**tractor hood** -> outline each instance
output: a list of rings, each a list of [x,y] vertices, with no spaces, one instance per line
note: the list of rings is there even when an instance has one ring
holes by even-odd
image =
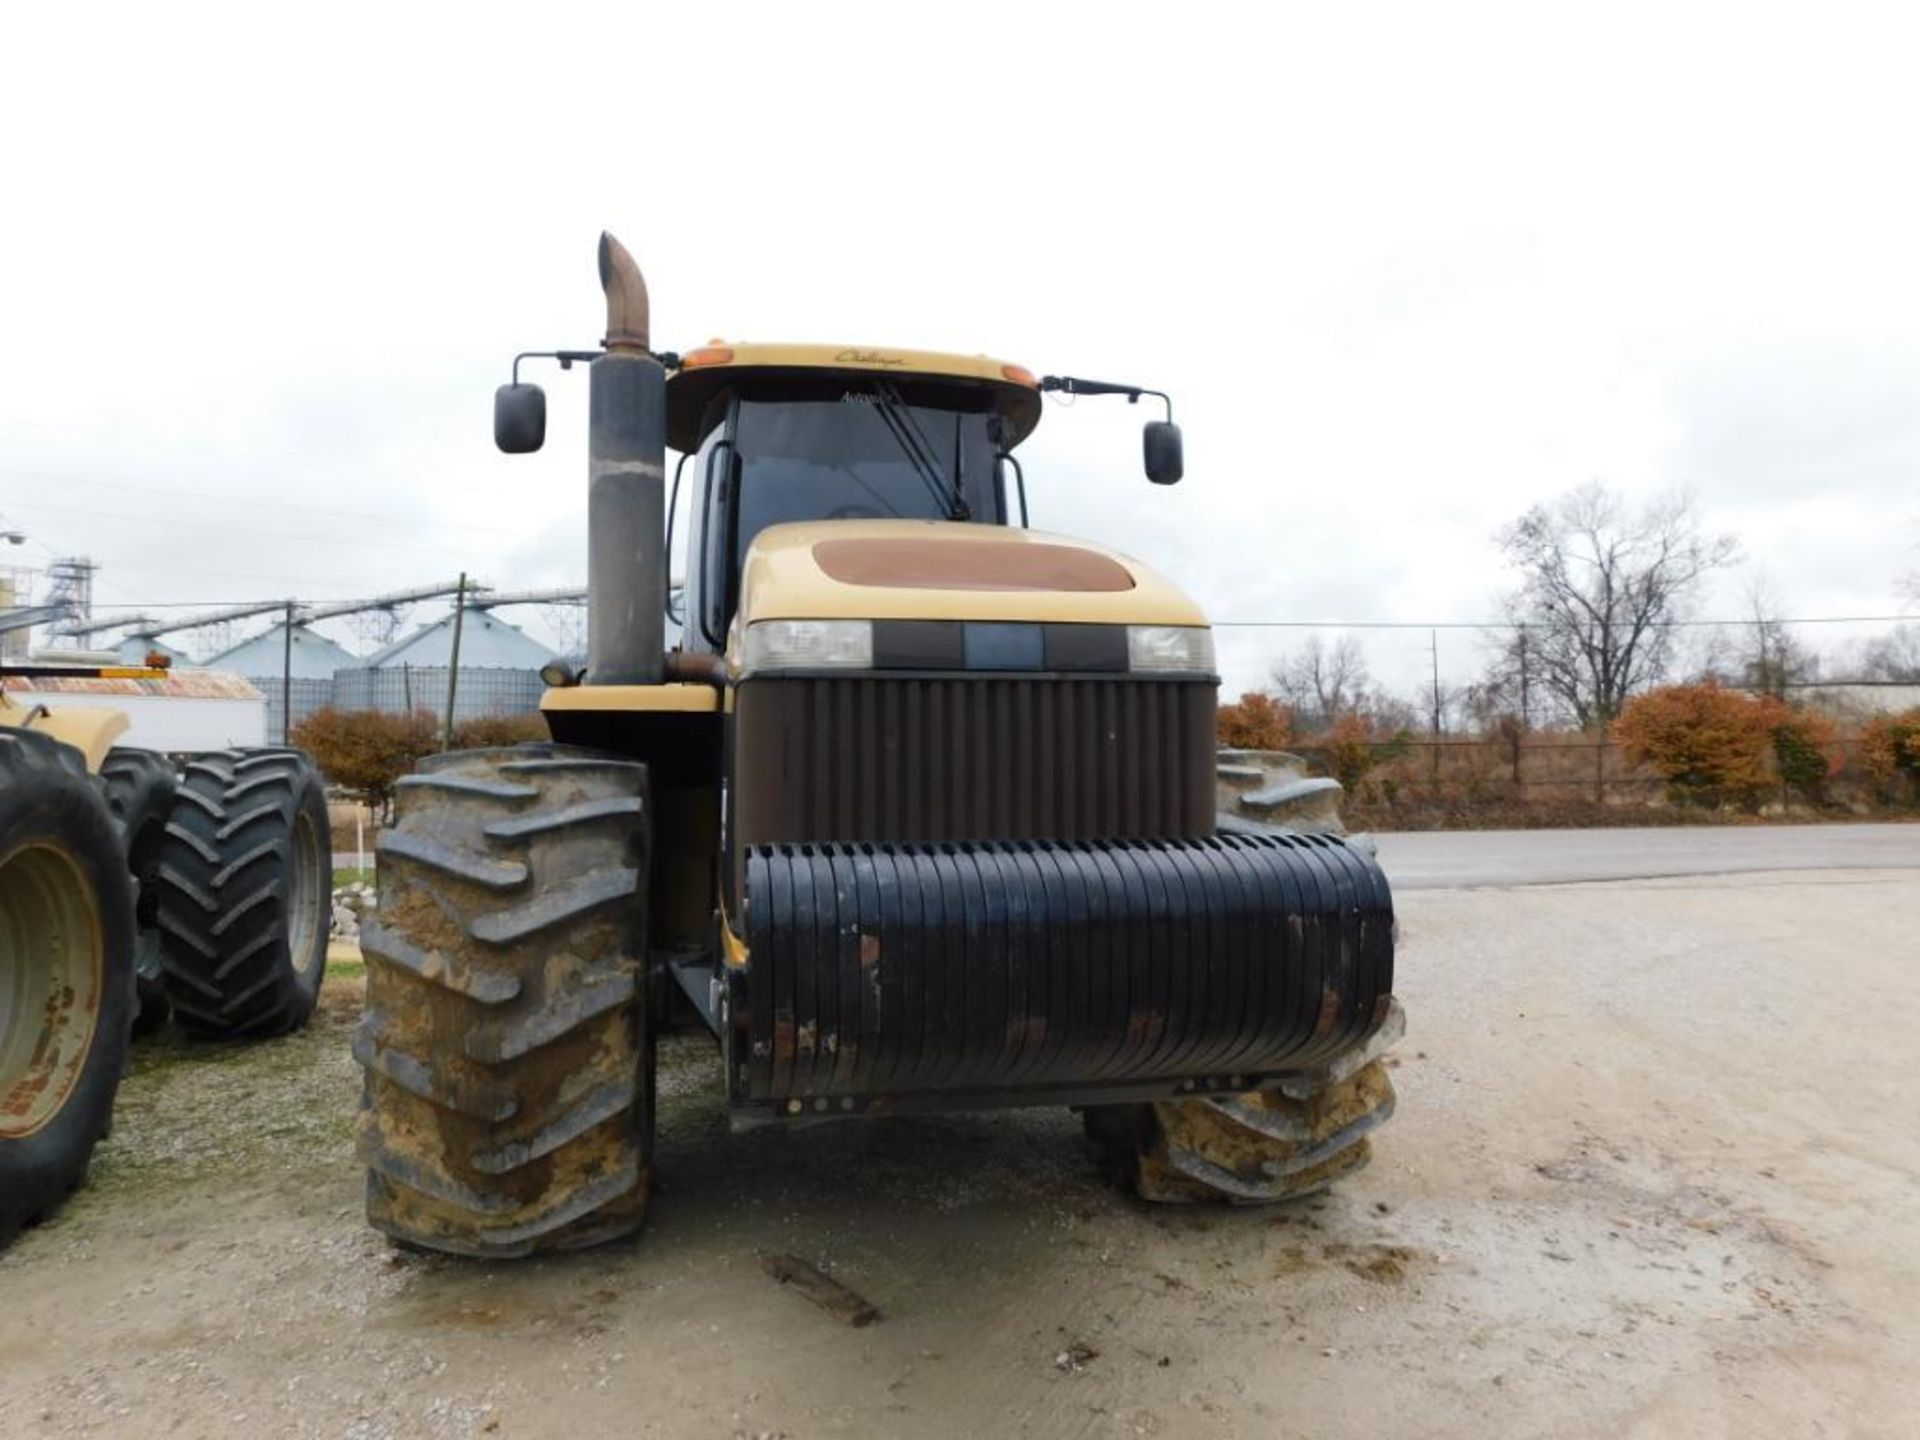
[[[1141,562],[1089,542],[1041,532],[985,524],[908,520],[845,520],[772,525],[755,537],[745,560],[739,621],[746,623],[772,619],[935,619],[1194,626],[1208,623],[1199,608],[1170,582]]]

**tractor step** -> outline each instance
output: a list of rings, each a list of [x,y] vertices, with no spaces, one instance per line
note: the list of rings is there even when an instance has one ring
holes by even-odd
[[[756,845],[746,856],[745,956],[723,967],[729,1092],[737,1121],[1013,1105],[1106,1103],[1258,1089],[1328,1063],[1365,1042],[1390,1013],[1394,922],[1386,879],[1371,856],[1328,835],[1224,835],[1192,840],[1046,843]]]

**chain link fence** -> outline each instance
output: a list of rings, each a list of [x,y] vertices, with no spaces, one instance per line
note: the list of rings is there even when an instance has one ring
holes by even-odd
[[[291,701],[291,722],[294,727],[322,708],[410,713],[423,710],[443,718],[447,701],[448,667],[402,665],[376,669],[342,669],[329,678],[246,676],[267,701],[267,736],[275,743],[288,733],[286,710]],[[475,719],[507,718],[537,711],[545,685],[536,671],[516,669],[460,667],[453,715],[456,724]]]

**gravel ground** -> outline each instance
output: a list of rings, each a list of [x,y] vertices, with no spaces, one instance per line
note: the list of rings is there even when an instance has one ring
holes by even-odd
[[[728,1137],[711,1047],[680,1038],[664,1054],[659,1197],[641,1241],[559,1261],[493,1267],[400,1254],[364,1228],[350,1134],[359,1081],[345,1050],[360,979],[340,974],[310,1032],[258,1049],[144,1045],[88,1190],[0,1259],[0,1436],[884,1436],[1902,1436],[1920,1433],[1920,1138],[1906,1081],[1920,1020],[1920,871],[1857,871],[1404,894],[1401,986],[1411,1023],[1395,1075],[1402,1100],[1372,1169],[1329,1198],[1269,1211],[1148,1210],[1108,1193],[1067,1114],[974,1115]],[[878,1324],[851,1330],[772,1283],[758,1262],[773,1251],[814,1260],[881,1308]]]

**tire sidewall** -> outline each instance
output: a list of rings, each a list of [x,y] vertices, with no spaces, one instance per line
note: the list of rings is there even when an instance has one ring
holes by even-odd
[[[288,842],[283,864],[285,922],[281,947],[302,1023],[316,1005],[324,981],[329,940],[333,881],[330,820],[323,786],[313,765],[302,756],[301,780],[293,792],[287,826]],[[303,816],[312,827],[317,850],[316,909],[306,956],[293,953],[293,934],[296,920],[293,905],[297,853],[292,836]]]

